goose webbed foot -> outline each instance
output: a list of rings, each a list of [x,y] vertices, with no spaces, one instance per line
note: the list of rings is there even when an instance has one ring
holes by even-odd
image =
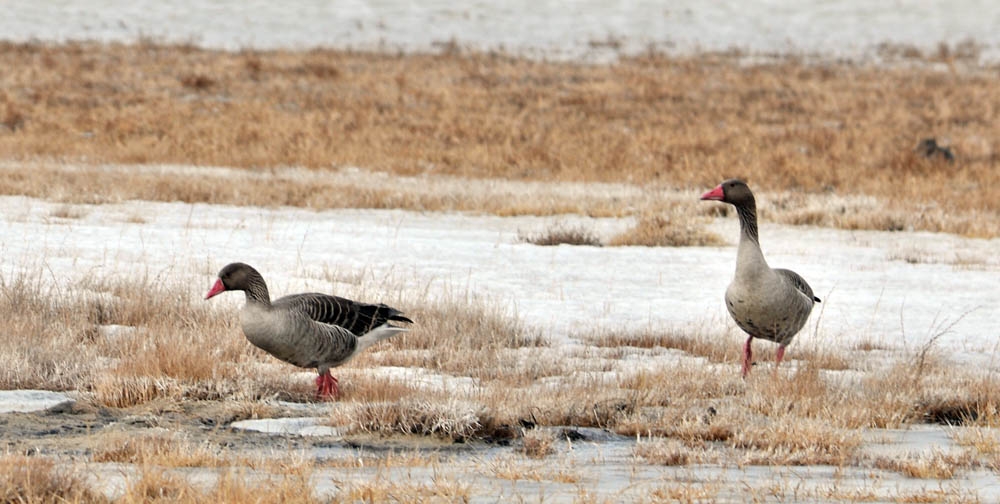
[[[316,398],[318,400],[336,400],[339,396],[339,382],[337,378],[331,375],[328,369],[326,372],[319,375],[316,380],[317,387]]]

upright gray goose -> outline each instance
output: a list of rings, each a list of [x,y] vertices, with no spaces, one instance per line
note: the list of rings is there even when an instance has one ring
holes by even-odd
[[[280,298],[272,302],[265,281],[258,271],[245,263],[231,263],[221,270],[215,283],[204,299],[208,299],[224,291],[245,291],[246,304],[241,313],[242,331],[251,343],[281,360],[303,368],[317,368],[319,375],[316,381],[318,398],[326,398],[339,396],[339,381],[331,375],[330,369],[345,363],[365,349],[407,329],[391,324],[391,321],[413,323],[399,311],[383,304],[365,304],[339,297],[316,293],[295,294]]]
[[[746,378],[752,362],[751,342],[755,337],[779,343],[776,358],[776,366],[781,362],[786,347],[805,324],[815,303],[820,302],[806,281],[795,272],[785,269],[773,269],[768,266],[759,245],[754,196],[745,182],[735,179],[729,179],[702,195],[700,199],[720,201],[734,205],[738,214],[741,231],[738,249],[735,275],[726,292],[725,299],[728,311],[739,327],[749,335],[744,347],[742,375]]]

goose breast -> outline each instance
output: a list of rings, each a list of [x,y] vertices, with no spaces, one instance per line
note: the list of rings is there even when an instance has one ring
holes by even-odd
[[[793,273],[786,270],[768,270],[753,282],[742,281],[736,278],[728,287],[725,296],[727,310],[740,328],[752,336],[782,344],[789,342],[801,329],[805,324],[813,305],[813,299],[797,288],[793,279],[783,272]]]

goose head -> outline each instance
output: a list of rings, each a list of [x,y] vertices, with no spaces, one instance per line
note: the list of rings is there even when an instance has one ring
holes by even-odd
[[[721,201],[739,207],[753,207],[755,202],[753,194],[747,184],[741,180],[737,179],[730,179],[723,182],[713,189],[703,194],[700,199],[707,200]]]
[[[260,274],[252,267],[244,263],[230,263],[219,271],[218,277],[214,285],[206,295],[205,299],[211,298],[225,291],[236,290],[245,291],[249,289],[256,279],[260,278]]]

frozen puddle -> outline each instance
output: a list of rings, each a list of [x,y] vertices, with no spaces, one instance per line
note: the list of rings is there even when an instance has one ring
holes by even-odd
[[[932,452],[954,454],[961,454],[967,450],[953,439],[952,433],[967,427],[945,427],[933,425],[914,425],[904,429],[894,429],[874,430],[867,432],[865,436],[866,442],[863,446],[862,452],[871,457],[879,456],[896,458],[922,454]]]
[[[352,488],[365,488],[380,481],[401,491],[432,489],[439,483],[460,482],[468,491],[466,502],[529,501],[562,502],[596,501],[648,501],[651,494],[677,497],[663,501],[732,502],[967,502],[1000,502],[1000,484],[995,473],[979,467],[965,467],[948,479],[905,477],[894,471],[876,468],[866,461],[854,466],[790,466],[744,465],[736,463],[666,466],[643,462],[635,456],[636,441],[598,429],[571,428],[583,436],[574,442],[563,438],[554,444],[554,453],[542,459],[529,459],[504,446],[473,444],[443,455],[437,450],[423,451],[434,463],[425,463],[414,451],[412,464],[317,465],[308,477],[308,487],[315,498],[335,500],[347,499]],[[921,425],[905,430],[871,430],[871,445],[904,452],[929,450],[952,444],[947,427]],[[138,468],[129,464],[87,464],[92,483],[112,499],[120,497],[129,480],[138,477]],[[320,445],[289,453],[319,460],[362,459],[364,455],[387,453],[369,448],[352,448],[337,444]],[[169,471],[201,488],[212,488],[227,469],[211,468],[177,468]],[[276,474],[260,469],[241,469],[240,477],[255,482],[275,481]],[[289,418],[254,421],[317,426],[318,418]]]
[[[327,419],[320,417],[295,417],[293,418],[278,418],[245,420],[234,422],[229,426],[235,429],[278,435],[291,435],[307,437],[318,436],[326,436],[339,437],[342,433],[336,428],[322,423]]]
[[[63,407],[71,404],[75,401],[65,394],[57,392],[38,390],[11,390],[9,391],[0,391],[0,414],[19,412],[30,412],[43,411],[58,407]]]

